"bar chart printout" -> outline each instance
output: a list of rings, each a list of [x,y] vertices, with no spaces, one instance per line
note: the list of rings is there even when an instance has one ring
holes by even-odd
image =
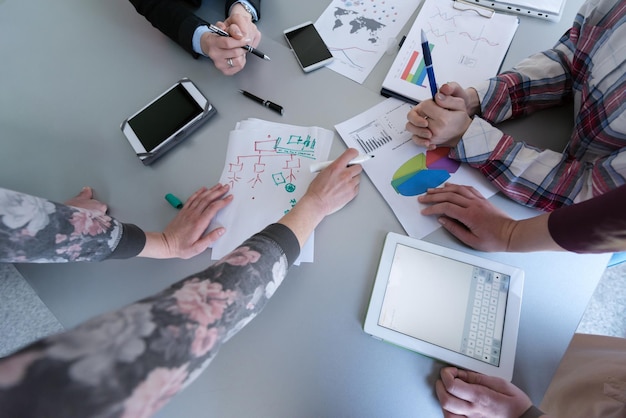
[[[368,124],[350,133],[350,136],[358,143],[365,153],[370,153],[394,139],[385,130],[385,129],[376,119]]]
[[[426,87],[425,81],[427,76],[424,60],[420,56],[421,54],[415,50],[410,54],[409,59],[402,72],[400,78],[405,81],[419,86]],[[428,44],[431,51],[435,48],[433,44]]]

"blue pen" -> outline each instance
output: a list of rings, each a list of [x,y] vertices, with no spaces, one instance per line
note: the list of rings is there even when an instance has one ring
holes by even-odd
[[[432,64],[432,60],[431,53],[428,40],[424,31],[421,29],[421,38],[424,61],[429,81],[431,91],[433,100],[434,100],[437,92],[437,85]]]

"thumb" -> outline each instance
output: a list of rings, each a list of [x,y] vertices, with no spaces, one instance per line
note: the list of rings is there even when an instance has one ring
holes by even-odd
[[[470,384],[475,384],[479,385],[484,386],[495,391],[499,393],[506,394],[511,394],[513,385],[509,382],[501,378],[464,370],[461,370],[458,377]]]
[[[466,111],[466,107],[465,102],[463,98],[456,97],[449,95],[443,94],[440,90],[435,96],[435,100],[436,104],[446,109],[456,111]]]
[[[452,96],[460,96],[464,91],[463,89],[458,83],[454,82],[449,82],[444,84],[440,87],[439,91],[445,95]]]
[[[82,190],[75,196],[78,198],[91,199],[93,196],[93,191],[91,187],[86,186],[82,188]]]

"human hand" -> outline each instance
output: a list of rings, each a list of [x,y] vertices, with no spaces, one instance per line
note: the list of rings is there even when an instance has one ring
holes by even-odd
[[[459,84],[455,82],[450,82],[442,85],[439,90],[440,93],[446,96],[450,96],[463,99],[465,106],[465,110],[470,117],[480,113],[480,103],[477,91],[472,87],[465,89]]]
[[[229,186],[218,184],[208,189],[204,187],[196,191],[185,203],[174,219],[170,222],[162,233],[146,233],[147,239],[146,245],[139,256],[154,258],[180,258],[187,259],[199,254],[204,251],[221,236],[225,233],[225,228],[221,227],[204,234],[210,223],[220,209],[228,205],[233,199],[232,195],[224,196],[229,190]]]
[[[64,203],[69,206],[86,209],[92,212],[104,214],[107,212],[108,208],[106,204],[99,201],[93,198],[93,188],[86,186],[74,197],[68,200]]]
[[[328,167],[320,172],[311,183],[304,197],[314,200],[321,213],[325,216],[329,215],[341,209],[358,194],[362,166],[358,164],[348,166],[348,163],[353,159],[358,156],[358,151],[353,148],[349,148]]]
[[[217,22],[216,26],[230,34],[230,37],[224,37],[211,33],[206,33],[201,36],[201,47],[204,53],[212,59],[216,68],[226,75],[232,75],[242,70],[246,63],[247,55],[247,51],[241,47],[248,45],[255,47],[260,43],[261,35],[256,26],[252,21],[249,13],[245,12],[239,12],[237,7],[242,8],[239,4],[234,6],[230,16],[225,22]]]
[[[456,83],[443,84],[435,96],[435,100],[426,100],[413,107],[407,116],[408,121],[405,128],[411,133],[413,141],[417,144],[431,150],[438,146],[455,147],[472,122],[474,97],[475,90],[471,89],[464,90]],[[477,93],[474,98],[478,101]]]
[[[261,39],[261,34],[257,27],[252,20],[252,16],[240,3],[236,3],[231,9],[229,17],[226,19],[225,23],[231,36],[237,39],[243,39],[247,40],[248,44],[254,47],[257,47]]]
[[[466,244],[481,251],[508,251],[512,236],[517,221],[512,219],[493,205],[473,187],[448,183],[441,188],[429,189],[427,193],[418,197],[418,202],[432,205],[420,211],[424,216],[439,215],[438,220],[447,231]]]
[[[471,418],[480,418],[484,417],[497,418],[518,418],[532,406],[532,400],[520,389],[503,379],[469,371],[458,369],[454,367],[444,367],[440,373],[440,379],[436,383],[436,393],[444,414],[444,418],[464,417]]]
[[[304,195],[290,211],[278,221],[288,227],[296,236],[301,246],[305,244],[309,236],[324,218],[342,208],[358,194],[362,166],[357,164],[348,167],[349,162],[358,155],[358,150],[350,148],[346,151],[329,166],[320,172],[311,183]]]

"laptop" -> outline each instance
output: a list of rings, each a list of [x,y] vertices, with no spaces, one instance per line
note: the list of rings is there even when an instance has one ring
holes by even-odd
[[[364,324],[364,331],[376,338],[461,368],[512,380],[521,308],[524,274],[521,269],[391,232],[386,237]]]
[[[492,16],[494,10],[527,16],[558,22],[560,20],[563,13],[566,0],[455,0],[454,8],[463,11],[473,8],[474,12],[484,17],[488,17]]]

